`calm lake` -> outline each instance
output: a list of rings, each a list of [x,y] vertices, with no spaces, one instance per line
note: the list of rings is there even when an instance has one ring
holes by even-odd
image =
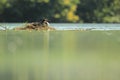
[[[59,30],[53,31],[22,31],[16,31],[12,30],[4,31],[0,31],[0,80],[120,80],[120,24],[51,24],[51,26],[52,26],[58,29]],[[20,23],[14,24],[8,23],[10,24],[0,24],[6,26],[7,26],[12,29],[14,27],[24,25]],[[86,28],[92,28],[93,30],[84,31],[78,30],[74,30],[77,29],[88,29]]]
[[[74,23],[51,23],[50,26],[54,27],[58,30],[73,30],[86,29],[99,30],[120,30],[120,24],[114,24],[110,23],[112,24],[107,24],[103,23],[97,24],[93,23],[93,24],[88,23],[84,24]],[[11,29],[15,27],[20,27],[25,25],[27,23],[0,23],[0,25],[5,26]]]

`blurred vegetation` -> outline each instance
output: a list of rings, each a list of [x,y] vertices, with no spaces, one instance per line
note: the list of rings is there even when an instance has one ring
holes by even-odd
[[[0,22],[27,22],[38,21],[44,18],[47,18],[51,20],[51,22],[75,22],[98,23],[104,22],[109,23],[120,23],[120,6],[119,8],[120,3],[119,0],[0,0]]]

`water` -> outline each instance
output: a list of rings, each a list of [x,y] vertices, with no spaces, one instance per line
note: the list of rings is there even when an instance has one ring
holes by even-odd
[[[83,29],[87,30],[85,29],[99,30],[120,30],[120,24],[89,24],[91,23],[87,24],[74,24],[76,23],[72,24],[73,23],[69,24],[65,23],[67,24],[52,24],[50,25],[58,29],[59,30],[78,30]]]
[[[30,31],[32,32],[26,31],[15,31],[11,30],[5,31],[0,31],[0,80],[120,80],[120,48],[120,31],[118,30],[102,30],[84,31],[72,30],[68,30],[69,28],[68,26],[74,25],[75,26],[79,26],[79,25],[83,26],[89,25],[87,24],[60,24],[58,27],[58,24],[51,24],[52,26],[57,27],[58,31]],[[10,27],[11,28],[13,28],[13,26],[20,26],[24,24],[19,23],[21,24],[3,24]],[[111,24],[117,27],[119,27],[119,24]],[[91,28],[93,24],[89,24],[90,25],[89,27]],[[115,28],[109,24],[109,27]],[[101,24],[96,24],[99,25],[103,25]],[[87,27],[82,27],[85,28]]]
[[[88,29],[97,30],[120,30],[120,24],[111,24],[113,23],[109,24],[103,23],[97,24],[93,23],[93,24],[88,23],[84,24],[76,23],[51,23],[50,26],[54,27],[58,30],[84,30]],[[0,25],[5,26],[11,29],[15,27],[20,27],[25,25],[27,23],[1,23]]]

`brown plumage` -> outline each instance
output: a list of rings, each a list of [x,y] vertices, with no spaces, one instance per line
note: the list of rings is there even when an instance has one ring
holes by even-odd
[[[47,19],[44,19],[40,22],[33,22],[26,25],[25,27],[21,28],[15,28],[15,30],[55,30],[55,28],[49,27],[49,23]]]

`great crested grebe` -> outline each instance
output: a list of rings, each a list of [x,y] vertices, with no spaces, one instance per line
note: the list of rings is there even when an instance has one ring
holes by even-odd
[[[28,30],[26,29],[30,30],[32,29],[35,30],[54,30],[56,29],[49,26],[50,25],[48,21],[48,19],[43,19],[42,21],[38,22],[33,22],[26,25],[25,27],[21,28],[15,28],[15,30]]]
[[[31,23],[30,24],[34,26],[44,27],[48,27],[50,25],[48,21],[48,19],[43,19],[43,20],[39,22],[35,22]]]

